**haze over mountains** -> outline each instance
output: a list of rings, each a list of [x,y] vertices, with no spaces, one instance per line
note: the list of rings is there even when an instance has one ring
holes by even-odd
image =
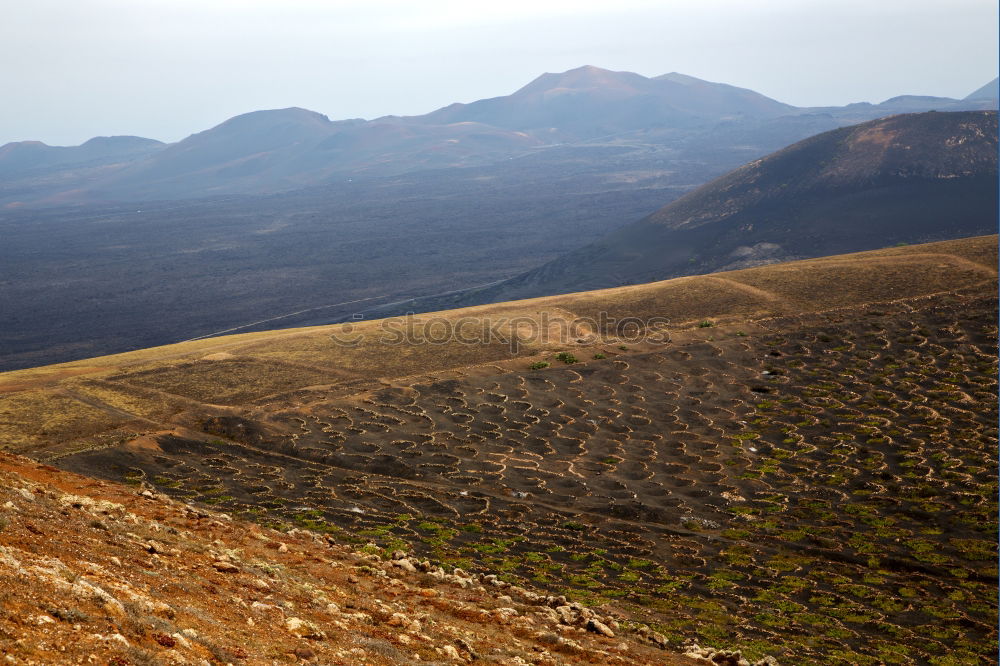
[[[964,100],[997,99],[1000,95],[1000,79],[996,78],[970,94]]]
[[[880,205],[903,201],[880,227],[863,224],[865,203],[855,200],[847,209],[858,213],[829,248],[803,241],[813,227],[786,234],[778,217],[716,247],[712,238],[733,220],[682,231],[666,228],[621,230],[710,180],[792,143],[830,129],[911,108],[996,107],[995,98],[966,101],[913,97],[827,109],[795,109],[747,90],[672,73],[656,78],[584,67],[563,74],[545,74],[512,95],[441,109],[425,116],[337,121],[301,108],[247,113],[171,146],[133,137],[98,138],[76,148],[54,148],[35,143],[8,144],[0,152],[0,296],[0,369],[12,369],[163,344],[227,330],[256,330],[339,321],[357,314],[427,309],[703,272],[719,268],[991,231],[995,221],[995,187],[975,185],[959,203],[969,216],[958,222],[947,208],[973,180],[937,178],[908,202],[906,187],[921,187],[921,179],[885,192]],[[823,233],[837,237],[842,191],[811,189],[813,212],[835,226]],[[918,211],[919,225],[900,222],[929,191],[950,193]],[[806,154],[782,173],[779,185],[810,171]],[[967,145],[995,146],[995,122]],[[777,195],[772,202],[790,214],[802,203]],[[588,269],[573,252],[591,244]],[[719,212],[720,201],[704,200],[706,216]],[[807,194],[806,190],[777,188],[775,194]],[[984,162],[967,166],[980,174]],[[954,155],[976,157],[964,148]]]
[[[957,112],[900,115],[822,133],[741,167],[596,242],[566,254],[545,265],[487,289],[463,294],[448,302],[420,304],[422,308],[490,302],[623,285],[886,246],[984,234],[996,229],[998,203],[997,112]]]
[[[110,160],[148,155],[166,146],[162,142],[133,136],[114,136],[112,137],[95,137],[78,146],[70,147],[49,146],[40,142],[31,141],[10,143],[0,147],[0,174],[7,176],[15,175],[22,171],[71,164],[84,164],[97,160]]]
[[[647,130],[696,124],[707,119],[738,116],[759,117],[775,116],[792,112],[794,108],[749,90],[713,83],[676,73],[649,78],[630,72],[613,72],[589,66],[558,74],[545,73],[511,95],[478,101],[471,104],[454,104],[418,118],[430,124],[477,122],[509,129],[546,133],[569,140],[590,138],[632,130]]]
[[[630,72],[615,72],[588,66],[557,74],[544,74],[511,95],[448,106],[422,116],[332,121],[322,114],[298,108],[250,112],[170,145],[129,137],[93,140],[115,146],[100,152],[92,141],[75,148],[55,148],[36,142],[13,143],[0,148],[0,203],[10,205],[153,200],[284,191],[350,177],[398,174],[421,169],[492,164],[499,160],[526,155],[544,156],[563,145],[591,146],[597,143],[648,151],[662,159],[662,151],[747,145],[750,151],[768,151],[826,129],[898,112],[996,108],[996,99],[988,85],[963,100],[933,97],[898,96],[879,104],[860,103],[842,107],[796,108],[748,90],[675,73],[649,78]],[[746,135],[767,137],[764,145]],[[559,150],[551,156],[558,164]]]

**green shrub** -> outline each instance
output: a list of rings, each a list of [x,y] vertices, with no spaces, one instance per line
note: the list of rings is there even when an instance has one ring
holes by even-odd
[[[568,352],[561,352],[555,356],[555,359],[562,362],[566,364],[572,364],[578,362],[578,359],[572,354]]]
[[[714,323],[708,320],[704,320],[698,324],[699,329],[700,328],[706,328],[714,326]]]
[[[596,360],[604,359],[608,357],[603,353],[597,353],[592,357]]]
[[[549,362],[543,361],[539,361],[529,365],[529,369],[533,370],[537,370],[546,368],[550,366]]]

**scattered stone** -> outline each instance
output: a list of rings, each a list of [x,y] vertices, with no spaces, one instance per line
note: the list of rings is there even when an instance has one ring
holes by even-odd
[[[616,635],[614,633],[610,628],[600,621],[596,619],[590,619],[587,624],[586,628],[590,631],[612,638]]]
[[[449,645],[446,645],[440,648],[442,654],[447,658],[457,661],[464,661],[457,649],[453,646]]]
[[[555,610],[559,618],[559,621],[563,624],[572,626],[576,621],[578,616],[570,607],[565,605],[555,607]]]
[[[409,573],[416,573],[417,569],[408,558],[403,558],[396,560],[392,560],[392,564],[397,567],[400,568]]]
[[[458,648],[466,652],[469,656],[471,660],[479,660],[480,656],[467,641],[461,638],[457,638],[455,642]]]
[[[300,646],[296,648],[293,652],[294,656],[299,659],[303,661],[309,661],[315,658],[315,652],[309,648]]]
[[[684,646],[684,655],[700,663],[709,664],[716,666],[778,666],[778,662],[774,658],[769,656],[755,662],[751,662],[742,656],[741,651],[719,650],[708,647],[702,647],[695,643]]]
[[[291,617],[286,620],[285,625],[287,630],[291,633],[301,638],[306,638],[314,640],[321,640],[325,638],[325,634],[314,625],[308,621],[295,617]]]
[[[173,608],[164,602],[156,601],[151,604],[151,611],[154,615],[168,619],[173,619],[176,614]]]
[[[240,568],[230,562],[222,561],[217,561],[212,564],[213,568],[222,573],[240,573]]]
[[[254,578],[249,582],[250,586],[259,591],[265,592],[270,590],[270,586],[267,582],[262,579],[258,578]]]

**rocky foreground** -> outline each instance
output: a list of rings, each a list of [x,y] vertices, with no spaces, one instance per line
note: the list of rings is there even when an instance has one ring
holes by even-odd
[[[357,552],[305,530],[275,531],[171,500],[161,494],[81,477],[5,453],[0,456],[0,653],[8,664],[107,664],[113,666],[165,664],[269,664],[286,663],[349,664],[478,663],[514,665],[599,664],[750,664],[738,654],[690,646],[683,656],[663,649],[667,639],[645,627],[633,624],[613,608],[593,609],[498,580],[495,576],[470,575],[458,569],[448,572],[430,563],[369,547]]]

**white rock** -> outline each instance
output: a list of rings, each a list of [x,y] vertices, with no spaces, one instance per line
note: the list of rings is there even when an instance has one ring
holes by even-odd
[[[291,617],[286,620],[285,625],[289,632],[297,636],[308,638],[321,639],[325,636],[320,630],[311,623],[296,617]]]
[[[400,568],[409,573],[416,573],[417,569],[407,558],[403,558],[398,560],[394,560],[392,564],[397,567]]]
[[[610,638],[613,638],[615,635],[611,629],[599,620],[595,619],[590,619],[587,625],[587,629],[595,633],[598,633]]]
[[[394,613],[386,623],[390,626],[404,626],[409,623],[409,619],[404,614],[400,613]]]
[[[562,606],[558,606],[555,610],[558,615],[561,622],[566,625],[573,625],[577,620],[577,615],[567,604]]]

